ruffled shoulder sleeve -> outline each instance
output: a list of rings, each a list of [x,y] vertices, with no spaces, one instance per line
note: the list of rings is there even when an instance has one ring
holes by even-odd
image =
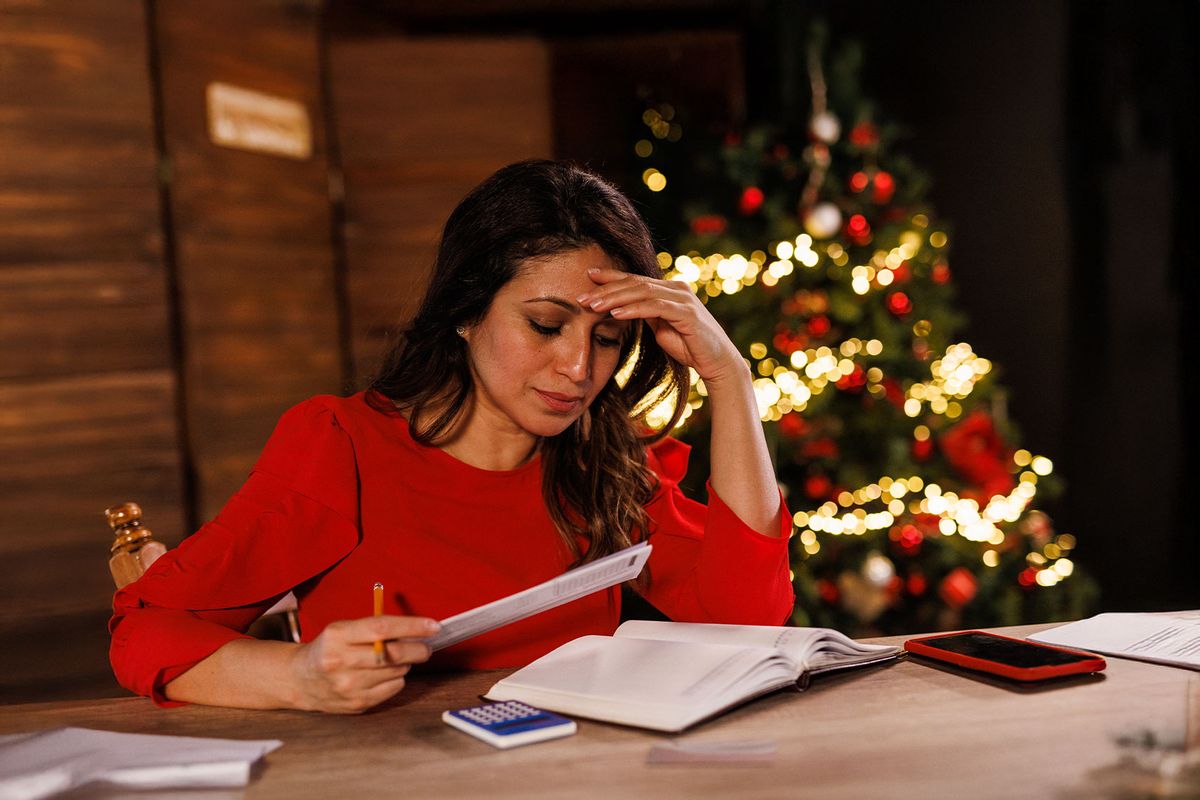
[[[130,587],[145,604],[194,609],[237,607],[279,596],[338,562],[353,550],[359,540],[358,477],[353,444],[326,398],[317,397],[292,408],[281,418],[246,483],[211,522],[155,563],[148,573]]]
[[[793,601],[788,559],[788,538],[791,520],[786,508],[781,504],[779,536],[767,536],[747,526],[708,484],[708,505],[704,505],[685,496],[678,485],[687,473],[691,447],[669,436],[647,449],[647,464],[659,477],[659,487],[646,509],[650,519],[649,541],[655,546],[649,562],[650,582],[644,590],[645,598],[675,621],[710,622],[737,624],[778,625],[791,613]]]
[[[671,436],[668,436],[651,446],[647,451],[647,465],[661,478],[676,484],[682,481],[687,472],[691,449],[689,445]]]
[[[125,687],[170,706],[163,693],[166,684],[233,639],[244,637],[244,629],[282,595],[341,561],[359,542],[358,473],[353,441],[337,417],[337,398],[318,397],[294,407],[282,417],[245,484],[214,519],[160,558],[141,578],[115,594],[110,657],[116,677]]]

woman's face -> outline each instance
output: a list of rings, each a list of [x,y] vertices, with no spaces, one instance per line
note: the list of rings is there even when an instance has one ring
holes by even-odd
[[[483,415],[501,426],[512,425],[538,438],[557,435],[578,419],[617,369],[623,338],[630,323],[580,306],[574,298],[596,287],[588,275],[588,268],[620,268],[596,245],[525,261],[514,278],[497,293],[483,319],[465,332],[475,381],[476,399],[473,415]]]

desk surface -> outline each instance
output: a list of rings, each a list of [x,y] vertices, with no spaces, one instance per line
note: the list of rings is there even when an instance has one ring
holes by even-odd
[[[905,660],[885,668],[820,679],[806,693],[779,692],[676,736],[581,720],[577,736],[502,752],[448,727],[439,718],[443,710],[472,704],[504,671],[415,679],[393,703],[365,715],[347,717],[284,711],[258,712],[199,707],[159,710],[142,698],[0,706],[0,733],[73,725],[131,732],[283,740],[285,745],[267,757],[265,771],[245,790],[177,793],[191,800],[242,798],[521,797],[885,797],[1118,797],[1135,784],[1145,791],[1146,773],[1128,764],[1115,738],[1147,731],[1177,742],[1200,737],[1200,673],[1109,657],[1106,676],[1043,690],[1019,690]],[[647,752],[655,743],[670,741],[773,740],[779,748],[774,763],[756,766],[646,765]],[[1049,626],[1025,626],[1004,631],[1021,636]],[[898,644],[904,637],[875,640]]]

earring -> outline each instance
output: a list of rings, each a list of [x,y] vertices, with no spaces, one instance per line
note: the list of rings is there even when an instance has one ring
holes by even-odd
[[[586,409],[577,422],[578,428],[578,433],[580,441],[589,441],[592,424],[592,419],[590,409]]]
[[[465,327],[460,325],[455,327],[455,331],[457,335],[461,337],[465,336],[466,331]]]

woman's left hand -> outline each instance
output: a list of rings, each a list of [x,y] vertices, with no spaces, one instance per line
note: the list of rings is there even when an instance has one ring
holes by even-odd
[[[717,382],[745,371],[745,364],[740,354],[719,324],[687,284],[682,282],[656,279],[611,269],[591,269],[588,276],[598,285],[595,289],[576,298],[580,304],[600,313],[607,312],[617,319],[644,320],[665,352],[674,359],[694,369],[705,383]]]

